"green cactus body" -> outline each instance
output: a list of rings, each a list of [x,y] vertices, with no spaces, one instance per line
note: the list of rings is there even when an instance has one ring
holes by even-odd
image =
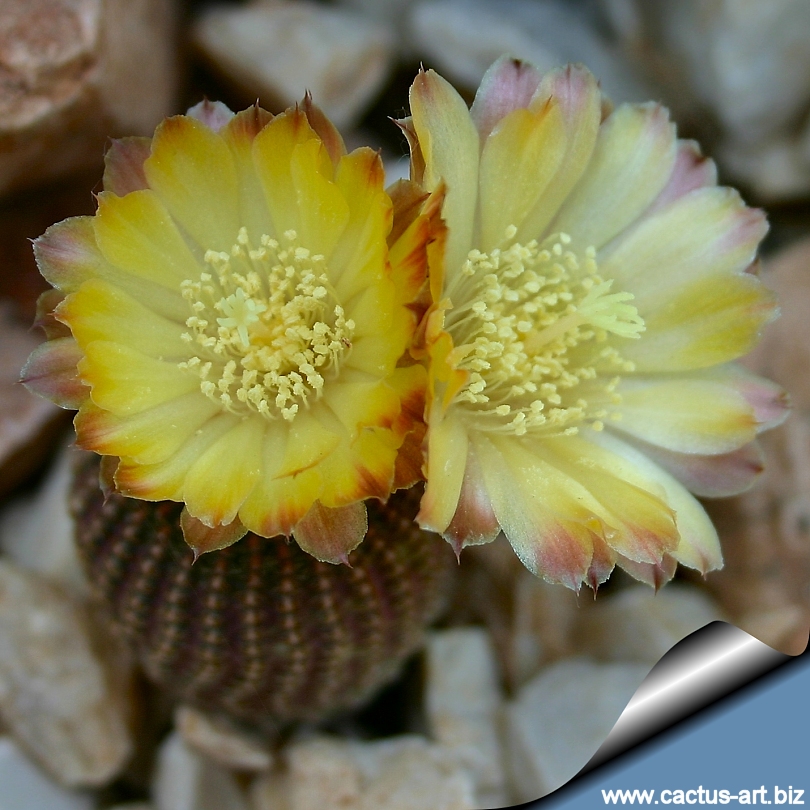
[[[418,490],[395,493],[385,506],[369,501],[369,534],[351,556],[351,567],[318,562],[292,542],[249,534],[229,548],[203,555],[195,563],[179,527],[181,505],[173,502],[150,503],[112,494],[105,498],[98,484],[98,459],[85,454],[77,465],[71,501],[79,551],[94,591],[131,644],[148,676],[180,699],[250,720],[315,721],[359,705],[397,674],[403,661],[420,645],[424,631],[445,603],[455,563],[451,549],[437,536],[419,530],[413,520],[418,507]]]

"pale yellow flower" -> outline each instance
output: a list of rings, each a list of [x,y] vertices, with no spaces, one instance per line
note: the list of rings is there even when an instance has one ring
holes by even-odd
[[[761,212],[746,208],[734,190],[717,187],[715,169],[693,142],[679,141],[664,109],[657,104],[623,105],[611,111],[590,72],[575,65],[540,76],[532,66],[503,57],[488,70],[470,111],[458,93],[434,71],[420,72],[411,90],[411,117],[401,122],[412,147],[412,177],[430,191],[446,187],[446,244],[429,270],[433,304],[424,328],[423,350],[429,366],[427,484],[419,519],[422,526],[441,533],[457,548],[491,541],[502,529],[526,567],[544,578],[577,589],[584,582],[596,588],[617,564],[655,586],[672,576],[678,562],[705,572],[722,564],[717,534],[689,489],[704,496],[744,490],[761,466],[753,441],[758,431],[784,418],[782,391],[728,363],[748,352],[775,311],[773,298],[750,270],[767,225]]]

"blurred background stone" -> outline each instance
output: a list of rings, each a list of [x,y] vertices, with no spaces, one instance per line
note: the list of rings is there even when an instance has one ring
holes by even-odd
[[[150,133],[161,118],[173,111],[178,81],[175,44],[177,4],[167,0],[5,0],[0,18],[0,194],[25,188],[100,164],[104,145],[109,137]]]
[[[133,749],[124,702],[127,693],[119,691],[120,684],[111,682],[93,646],[93,634],[80,607],[65,594],[39,577],[0,560],[0,716],[12,735],[49,773],[66,786],[95,786],[107,783],[121,771]]]
[[[713,574],[707,582],[737,625],[769,645],[790,654],[798,654],[806,648],[810,631],[810,380],[806,371],[810,366],[810,240],[806,240],[772,258],[762,280],[777,292],[782,317],[768,327],[762,342],[746,360],[746,366],[775,380],[786,388],[792,399],[792,412],[783,425],[759,438],[765,454],[765,471],[754,489],[736,498],[711,502],[708,507],[721,535],[725,559],[724,569]]]
[[[676,120],[693,128],[715,147],[715,156],[736,180],[750,186],[762,200],[771,201],[806,196],[810,188],[810,9],[806,0],[774,0],[770,2],[727,2],[723,0],[600,0],[624,51],[664,89],[664,101],[674,109]]]
[[[194,27],[194,42],[215,69],[237,85],[248,102],[258,99],[274,113],[300,101],[307,90],[311,92],[315,101],[338,127],[346,127],[357,122],[360,114],[385,82],[393,61],[393,39],[387,27],[351,10],[332,8],[309,2],[286,2],[282,0],[256,0],[244,6],[219,5],[204,12]]]
[[[559,662],[547,668],[521,688],[515,700],[508,705],[506,715],[506,760],[518,801],[530,801],[556,789],[574,776],[587,762],[602,743],[650,669],[649,665],[628,663],[602,664],[578,658]]]
[[[555,0],[500,0],[496,3],[479,0],[425,0],[412,7],[409,19],[414,51],[424,56],[451,80],[462,83],[468,90],[474,91],[488,66],[504,53],[533,62],[543,72],[569,62],[584,62],[600,79],[604,90],[617,102],[646,100],[656,95],[654,85],[631,66],[621,52],[601,35],[590,3]]]
[[[20,370],[30,354],[40,342],[39,337],[21,324],[14,316],[11,303],[0,300],[0,417],[0,497],[10,492],[43,463],[50,453],[55,439],[64,425],[63,411],[50,402],[28,392],[19,382]]]

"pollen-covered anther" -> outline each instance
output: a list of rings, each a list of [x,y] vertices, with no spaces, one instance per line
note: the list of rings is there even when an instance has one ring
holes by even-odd
[[[347,318],[327,275],[324,258],[299,244],[296,231],[284,232],[282,243],[264,234],[257,249],[251,245],[246,229],[242,227],[230,252],[207,251],[204,259],[209,270],[201,274],[199,281],[185,280],[180,289],[192,312],[186,322],[189,331],[182,336],[185,342],[195,346],[198,354],[179,364],[180,368],[200,375],[200,391],[229,411],[246,415],[256,411],[269,419],[282,418],[290,421],[312,399],[320,398],[326,380],[337,373],[351,347],[355,323]]]
[[[604,281],[598,274],[595,251],[591,246],[577,254],[569,235],[562,233],[548,238],[541,244],[511,242],[518,231],[510,225],[501,246],[488,253],[470,250],[460,275],[451,284],[447,295],[456,305],[446,313],[446,326],[455,346],[451,360],[457,368],[470,372],[467,382],[456,395],[455,401],[463,405],[468,419],[484,428],[522,435],[530,431],[550,435],[576,433],[579,424],[588,423],[596,432],[604,429],[604,419],[616,417],[604,404],[617,405],[618,372],[633,370],[612,343],[613,338],[634,339],[644,330],[644,322],[633,305],[631,293],[612,290],[612,280]]]

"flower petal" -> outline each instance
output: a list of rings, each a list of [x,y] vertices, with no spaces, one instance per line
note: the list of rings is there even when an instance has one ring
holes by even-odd
[[[533,110],[541,109],[553,98],[557,103],[565,121],[566,137],[566,152],[565,157],[552,182],[522,223],[513,223],[518,227],[517,240],[524,244],[543,235],[565,199],[582,176],[590,161],[596,141],[601,118],[601,94],[596,79],[587,69],[579,65],[569,65],[564,68],[551,71],[545,75],[529,106]]]
[[[212,528],[207,526],[201,521],[194,517],[184,508],[181,514],[180,523],[184,539],[194,553],[195,562],[202,554],[226,548],[232,545],[243,537],[248,531],[238,519],[227,525],[218,525]]]
[[[262,536],[291,535],[295,526],[305,515],[321,494],[323,479],[317,463],[295,475],[283,476],[278,475],[281,460],[286,456],[290,438],[287,425],[274,423],[266,430],[262,446],[263,472],[259,481],[240,509],[239,517],[250,530]]]
[[[178,361],[188,357],[188,346],[180,339],[185,327],[158,315],[110,283],[100,280],[88,280],[77,292],[72,294],[58,307],[57,315],[60,320],[68,325],[79,344],[83,347],[95,340],[105,340],[125,343],[129,347],[155,358]]]
[[[645,331],[640,340],[623,343],[621,356],[634,363],[638,372],[674,372],[705,368],[737,359],[751,350],[759,339],[761,328],[775,317],[777,310],[775,296],[750,274],[730,276],[710,276],[696,280],[675,289],[666,304],[653,311],[645,311]]]
[[[143,168],[144,163],[151,153],[151,139],[144,137],[128,137],[113,140],[105,155],[105,166],[103,178],[103,188],[119,196],[124,196],[131,192],[148,188],[148,183]]]
[[[697,142],[690,140],[679,140],[677,144],[677,151],[675,163],[672,172],[666,185],[647,211],[647,215],[659,211],[681,197],[696,189],[717,184],[717,172],[714,161],[703,156],[700,148]]]
[[[239,204],[239,225],[245,227],[251,244],[256,246],[260,244],[261,236],[273,234],[273,228],[262,185],[257,174],[253,156],[253,143],[255,138],[273,118],[271,114],[255,105],[245,110],[237,113],[221,131],[221,137],[228,147],[232,157],[237,180]]]
[[[466,429],[462,421],[451,415],[442,420],[435,411],[429,422],[426,465],[426,488],[416,520],[423,529],[443,534],[451,522],[457,510],[466,468],[469,443]]]
[[[340,160],[346,153],[346,148],[342,137],[337,129],[319,107],[313,103],[311,94],[306,92],[302,106],[304,112],[311,127],[323,143],[333,164],[337,166]]]
[[[217,101],[212,101],[206,98],[201,101],[187,110],[186,115],[202,123],[214,132],[218,133],[229,124],[234,117],[234,113],[224,103]]]
[[[583,177],[563,204],[558,215],[551,225],[551,231],[568,233],[580,247],[593,246],[599,248],[617,235],[641,215],[664,188],[674,165],[676,153],[675,131],[664,108],[659,105],[623,105],[615,110],[601,126],[593,154]]]
[[[236,172],[230,151],[221,137],[204,124],[188,116],[175,116],[165,120],[156,130],[153,138],[151,155],[144,164],[144,171],[151,187],[186,232],[205,250],[230,251],[242,223],[238,219],[238,193]]]
[[[729,453],[714,455],[704,455],[675,452],[631,437],[626,437],[628,443],[642,452],[650,459],[680,482],[690,491],[699,497],[716,498],[737,495],[749,489],[764,469],[764,457],[761,449],[755,441]]]
[[[463,480],[456,510],[450,523],[443,534],[444,538],[449,542],[458,556],[465,546],[486,544],[493,541],[500,532],[500,525],[492,507],[491,501],[487,491],[480,462],[472,443],[468,450]]]
[[[295,540],[302,549],[320,561],[335,564],[349,564],[348,554],[362,542],[368,529],[368,523],[365,503],[359,502],[336,508],[326,508],[317,500],[302,520],[297,523],[294,529]]]
[[[677,561],[670,555],[665,555],[661,562],[656,564],[642,563],[619,556],[616,564],[636,579],[658,590],[673,578],[677,568]]]
[[[611,452],[615,459],[623,459],[654,485],[663,489],[667,502],[675,515],[679,539],[676,548],[668,553],[678,562],[704,573],[722,567],[722,555],[716,530],[700,504],[680,483],[642,453],[606,432],[595,433],[588,439]]]
[[[296,108],[277,116],[258,133],[253,142],[253,158],[275,231],[275,236],[279,236],[288,230],[299,229],[298,212],[298,203],[290,167],[293,152],[296,146],[317,137],[303,112]],[[326,172],[332,165],[325,150],[322,157],[329,163],[329,167],[323,167]]]
[[[60,407],[68,409],[77,409],[87,397],[89,390],[79,377],[77,366],[83,355],[76,341],[71,337],[55,338],[44,343],[34,350],[21,370],[21,381],[29,391],[52,401]]]
[[[542,78],[538,70],[531,64],[503,54],[488,69],[482,79],[470,111],[471,117],[478,130],[482,144],[500,120],[515,110],[528,107],[531,100]]]
[[[536,111],[518,109],[501,119],[484,144],[481,158],[479,195],[480,205],[480,249],[488,253],[504,242],[507,228],[521,224],[543,194],[559,170],[565,157],[567,144],[564,119],[558,102],[552,97],[547,104]]]
[[[150,190],[143,190],[119,197],[103,191],[99,196],[99,208],[93,222],[96,241],[104,257],[111,263],[128,272],[178,293],[180,283],[187,279],[198,280],[201,269],[158,197]]]
[[[324,145],[319,139],[314,138],[294,147],[291,158],[290,167],[299,213],[299,236],[303,245],[312,252],[324,256],[328,262],[349,221],[349,208],[340,189],[331,179],[333,170]],[[328,163],[328,171],[324,173],[323,168]]]
[[[229,431],[217,439],[190,467],[183,485],[183,499],[190,514],[208,526],[227,525],[234,521],[242,505],[258,481],[262,471],[261,450],[266,421],[258,417],[242,420]]]
[[[386,238],[392,225],[392,208],[390,200],[384,190],[384,169],[379,155],[368,148],[360,148],[341,158],[336,169],[335,182],[348,206],[348,216],[342,236],[334,251],[329,269],[337,294],[345,301],[350,301],[363,287],[383,277],[387,251]]]
[[[121,458],[114,476],[115,489],[123,495],[151,501],[171,500],[178,501],[183,500],[183,489],[186,476],[191,467],[209,447],[238,424],[238,417],[227,413],[219,413],[210,419],[203,428],[195,431],[180,449],[163,461],[152,464],[141,464],[125,457]]]
[[[199,391],[199,377],[183,373],[176,364],[155,359],[124,345],[107,341],[95,341],[84,347],[85,356],[78,365],[80,377],[92,389],[91,398],[96,405],[119,416],[135,414],[193,391]]]
[[[747,208],[734,189],[712,187],[698,190],[681,198],[658,213],[647,217],[598,256],[599,270],[607,278],[614,278],[619,286],[635,295],[635,304],[643,318],[666,305],[669,300],[691,282],[710,277],[742,273],[755,258],[757,246],[767,232],[767,224],[762,212]]]
[[[125,456],[138,464],[154,464],[164,461],[179,450],[194,433],[202,428],[221,408],[197,390],[185,395],[132,415],[117,416],[96,406],[91,402],[84,402],[74,422],[79,446],[104,455]]]
[[[541,446],[544,459],[561,474],[570,477],[569,488],[573,491],[575,482],[597,502],[587,505],[604,526],[604,538],[609,546],[623,556],[640,562],[659,563],[664,553],[674,548],[678,540],[674,515],[662,488],[642,475],[631,465],[582,438],[572,436],[544,440]]]
[[[102,254],[96,240],[95,217],[75,217],[53,225],[34,242],[34,252],[40,272],[53,286],[65,293],[75,292],[86,280],[96,278],[109,281],[165,317],[180,319],[187,317],[188,305],[182,298],[178,287],[173,290],[166,287],[165,274],[171,275],[171,267],[162,269],[156,281],[143,277],[140,262],[138,274],[134,275],[114,265]],[[155,259],[154,252],[147,250],[148,255]],[[186,256],[184,262],[188,266]]]
[[[479,152],[479,135],[463,99],[449,83],[433,71],[419,71],[410,91],[410,102],[413,124],[425,162],[424,186],[430,191],[435,190],[443,180],[447,188],[443,214],[449,228],[446,252],[446,259],[450,283],[454,274],[459,271],[472,245],[477,199]]]
[[[494,443],[484,436],[476,436],[475,445],[493,510],[502,529],[520,560],[533,573],[551,582],[558,582],[576,591],[588,574],[593,555],[593,529],[586,525],[588,511],[579,503],[578,494],[564,477],[527,451],[520,441],[511,438]]]
[[[703,377],[680,375],[664,376],[656,375],[649,377],[624,377],[616,391],[623,399],[616,409],[622,416],[622,420],[611,424],[613,429],[676,452],[708,455],[731,452],[755,439],[757,422],[748,401],[735,389],[719,380]]]

